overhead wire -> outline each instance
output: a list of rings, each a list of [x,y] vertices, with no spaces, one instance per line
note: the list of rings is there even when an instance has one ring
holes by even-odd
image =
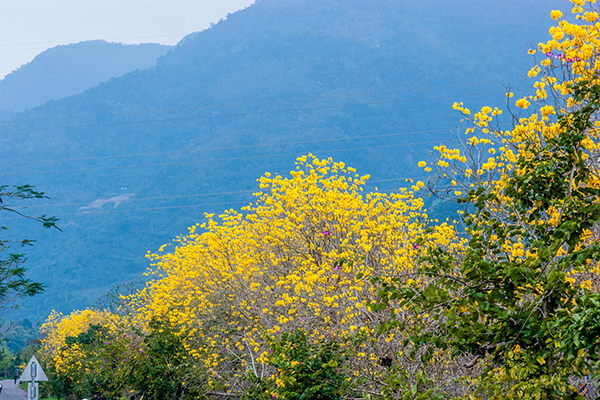
[[[83,215],[93,215],[111,213],[143,212],[153,211],[160,210],[181,209],[186,208],[207,207],[211,207],[227,205],[231,205],[248,204],[248,201],[239,201],[235,202],[210,203],[176,206],[156,207],[136,209],[109,210],[105,210],[94,212],[87,212],[73,213],[57,215],[57,217],[61,217]]]
[[[100,171],[127,169],[169,166],[180,165],[187,165],[214,162],[246,160],[280,157],[297,156],[298,152],[288,153],[249,156],[198,160],[143,164],[123,166],[115,166],[91,168],[87,168],[64,170],[36,171],[8,174],[4,174],[3,177],[30,175],[36,175],[79,172]],[[349,151],[353,151],[373,149],[389,148],[440,143],[439,141],[428,141],[426,142],[403,143],[399,144],[375,146],[370,146],[342,149],[333,149],[329,150],[313,151],[313,153],[335,153]],[[454,142],[453,138],[444,142]]]
[[[30,51],[47,50],[50,48],[46,47],[37,47],[35,48],[28,48],[8,49],[0,49],[0,52],[11,52],[26,51]],[[154,44],[168,46],[174,46],[178,43],[177,42],[173,43],[151,43]],[[75,43],[70,43],[72,44],[76,44],[81,42],[77,42]],[[125,44],[127,43],[123,43],[121,44]]]
[[[209,206],[217,206],[239,204],[249,204],[248,200],[244,201],[209,203],[175,206],[155,207],[132,209],[108,210],[88,211],[75,213],[61,214],[56,215],[55,217],[61,217],[79,215],[93,215],[107,213],[132,212],[161,210]],[[133,198],[123,201],[123,203],[131,201],[166,200],[171,199],[195,197],[224,195],[229,194],[247,194],[259,192],[261,190],[247,190],[249,191],[227,192],[218,192],[198,194],[161,197]],[[93,202],[76,202],[74,203],[52,204],[38,205],[18,207],[13,207],[16,209],[24,209],[36,207],[49,207],[68,206],[86,204],[90,204]],[[429,176],[418,176],[408,178],[406,177],[375,180],[365,182],[368,184],[380,183],[384,182],[403,181],[427,178]],[[9,217],[1,220],[9,220],[18,218]]]
[[[409,99],[401,99],[372,102],[300,108],[287,110],[270,110],[246,113],[229,114],[143,121],[132,121],[117,123],[85,125],[78,126],[56,127],[44,129],[31,129],[7,131],[6,132],[75,128],[80,127],[89,127],[175,121],[180,120],[238,116],[324,109],[393,103],[445,98],[450,97],[469,96],[502,93],[497,91],[455,95],[437,96]],[[437,129],[439,130],[418,131],[346,138],[338,138],[268,144],[226,147],[213,149],[204,149],[185,151],[161,152],[126,155],[87,157],[72,159],[29,161],[12,163],[3,163],[0,165],[13,165],[37,163],[60,162],[112,158],[124,158],[155,155],[186,153],[193,153],[223,149],[270,147],[287,145],[362,139],[406,135],[420,133],[432,133],[446,131],[450,129]],[[138,165],[50,171],[42,171],[4,175],[9,176],[75,172],[159,166],[189,164],[237,160],[243,160],[294,155],[298,153],[288,153],[284,154],[263,155],[244,157],[236,157],[178,162],[146,164]],[[292,99],[270,102],[283,102],[329,98],[358,96],[372,94],[430,89],[436,87],[426,87],[424,88],[410,88],[393,91],[368,92],[310,98]],[[326,150],[331,153],[349,151],[396,147],[437,143],[439,142],[426,142],[406,143],[394,145],[357,147],[355,148]],[[238,193],[248,193],[252,191],[243,191],[241,192],[230,192],[161,197],[162,198],[132,199],[128,200],[151,200],[219,195]],[[201,108],[211,108],[244,105],[243,103],[228,105],[204,106]],[[203,206],[199,205],[177,206],[153,209],[164,209]],[[472,86],[479,83],[464,85],[447,85],[442,87]],[[229,203],[211,203],[204,206],[231,204]],[[14,121],[0,121],[1,122],[25,122],[29,120],[16,120]],[[90,203],[71,203],[70,205],[88,204]],[[145,110],[149,112],[156,112],[164,110]],[[164,109],[168,111],[173,111],[178,109]],[[134,210],[113,210],[115,211],[132,211]],[[112,210],[105,210],[101,212],[112,212]],[[50,206],[65,206],[60,204]],[[142,211],[151,209],[136,209]],[[244,103],[249,105],[258,103]],[[74,116],[64,118],[78,118]],[[400,179],[382,180],[391,181]],[[87,212],[79,214],[90,214]]]
[[[302,97],[287,99],[283,99],[236,103],[228,103],[187,107],[183,107],[139,110],[124,112],[97,114],[86,114],[55,117],[2,120],[0,123],[12,123],[33,122],[70,119],[132,115],[164,112],[198,110],[205,109],[235,107],[251,105],[257,105],[285,103],[300,101],[318,100],[353,97],[370,95],[398,93],[436,89],[452,88],[472,86],[510,81],[512,79],[493,79],[493,80],[463,83],[451,85],[440,85],[398,89],[394,90],[372,91],[310,97]],[[514,78],[524,82],[523,78]]]
[[[185,198],[220,196],[236,194],[247,194],[256,193],[256,190],[245,190],[241,191],[236,191],[214,192],[183,195],[167,196],[146,197],[140,198],[132,197],[118,201],[122,203],[142,201],[169,200]],[[107,199],[98,199],[90,201],[85,201],[65,203],[57,203],[37,204],[25,206],[19,206],[11,207],[14,209],[23,209],[47,207],[59,207],[76,206],[93,204],[95,201],[102,200],[106,203],[110,203],[111,198]],[[390,182],[411,179],[419,179],[428,177],[426,176],[418,176],[420,177],[404,178],[395,178],[367,181],[368,184],[377,183]]]
[[[454,128],[412,131],[376,135],[358,136],[339,138],[331,138],[300,141],[273,143],[264,143],[251,145],[235,146],[217,147],[201,149],[142,153],[117,155],[97,156],[74,158],[28,161],[10,162],[0,163],[2,166],[50,163],[85,161],[107,159],[114,159],[140,157],[147,157],[161,155],[186,154],[193,154],[203,152],[208,152],[266,147],[271,147],[330,142],[358,140],[390,137],[414,135],[415,134],[425,134],[452,131]]]
[[[123,37],[100,39],[88,39],[68,41],[41,42],[17,43],[0,43],[0,46],[21,46],[40,45],[49,44],[62,45],[66,45],[83,42],[100,40],[105,41],[123,40],[144,39],[154,38],[175,37],[183,37],[189,34],[180,34],[158,35],[147,36],[129,37]]]
[[[171,196],[163,196],[140,198],[133,197],[121,200],[122,203],[129,202],[157,200],[168,200],[184,198],[200,197],[219,196],[237,194],[248,194],[256,192],[256,190],[246,190],[242,191],[235,191],[219,192],[205,193]],[[22,209],[46,207],[60,207],[84,205],[89,205],[98,200],[92,201],[64,203],[51,204],[53,203],[45,204],[38,204],[23,206],[11,207],[15,209]],[[110,202],[110,198],[108,199],[99,199],[108,202]]]
[[[235,117],[254,115],[265,115],[292,112],[321,110],[374,105],[392,104],[397,103],[450,98],[477,96],[483,95],[505,93],[498,91],[485,92],[436,96],[407,99],[401,99],[356,103],[322,106],[308,107],[279,110],[269,110],[250,112],[226,114],[209,115],[186,117],[155,119],[157,120],[127,121],[108,123],[64,126],[40,128],[31,128],[8,130],[0,132],[0,134],[5,133],[32,132],[67,129],[82,128],[92,128],[108,126],[120,126],[181,121]]]
[[[170,37],[184,37],[200,33],[208,29],[202,29],[202,30],[185,33],[176,34],[143,36],[127,37],[99,38],[70,40],[62,41],[40,42],[16,43],[0,43],[0,46],[19,46],[42,45],[46,44],[65,45],[77,43],[84,41],[93,41],[97,40],[112,41],[123,40],[146,39]],[[437,17],[411,18],[407,21],[411,23],[422,22],[440,21],[445,19],[444,15]],[[477,16],[481,18],[493,16],[493,14],[485,14],[481,13]],[[470,18],[474,15],[469,14]]]

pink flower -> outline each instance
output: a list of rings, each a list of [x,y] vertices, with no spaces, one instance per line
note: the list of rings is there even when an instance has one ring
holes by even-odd
[[[325,230],[321,233],[325,236],[331,236],[331,232],[329,230]]]

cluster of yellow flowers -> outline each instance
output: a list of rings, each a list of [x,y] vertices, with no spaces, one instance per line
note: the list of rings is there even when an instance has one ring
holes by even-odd
[[[412,193],[424,186],[422,182],[396,193],[363,193],[363,187],[368,179],[343,163],[308,155],[297,159],[295,168],[288,177],[266,173],[259,181],[260,192],[255,193],[255,202],[239,211],[227,210],[217,218],[207,214],[207,222],[190,228],[187,236],[177,238],[173,246],[164,246],[155,254],[147,254],[154,264],[153,278],[136,294],[123,299],[124,305],[119,315],[103,311],[84,310],[65,317],[53,313],[42,329],[45,334],[42,351],[59,372],[80,366],[78,347],[65,344],[67,337],[76,336],[96,324],[115,331],[147,332],[150,321],[156,318],[167,322],[181,338],[190,357],[209,377],[207,388],[234,388],[248,369],[255,369],[269,357],[262,336],[304,329],[311,338],[371,336],[371,340],[360,340],[352,368],[357,376],[368,377],[375,374],[374,361],[391,354],[401,355],[401,331],[378,338],[372,334],[383,317],[368,307],[377,294],[367,278],[374,276],[420,284],[409,272],[414,272],[416,259],[434,247],[460,254],[464,243],[451,224],[429,221],[422,201]],[[436,147],[437,160],[417,164],[428,172],[434,169],[455,196],[466,196],[470,189],[480,187],[495,195],[488,205],[489,212],[498,214],[510,212],[504,190],[509,175],[525,173],[518,170],[517,160],[533,158],[540,144],[556,136],[560,127],[555,118],[557,111],[563,114],[580,106],[572,97],[570,85],[586,80],[598,85],[600,26],[593,0],[571,0],[578,24],[568,22],[558,10],[550,14],[559,24],[550,29],[551,39],[528,53],[534,55],[540,50],[545,57],[529,73],[530,78],[541,77],[534,83],[535,95],[515,100],[514,105],[522,110],[534,110],[527,118],[515,115],[516,123],[512,130],[501,130],[498,125],[503,110],[486,106],[474,114],[461,103],[453,104],[466,120],[464,147],[452,149],[442,145]],[[504,246],[513,259],[530,256],[533,251],[518,236]],[[598,162],[598,120],[584,142],[590,163]],[[591,286],[590,276],[580,277],[573,271],[572,285]],[[556,224],[558,209],[548,214],[543,224]],[[600,176],[597,172],[594,183],[600,186]],[[589,231],[586,240],[596,240]]]
[[[345,336],[353,334],[359,327],[373,331],[379,319],[368,307],[375,294],[367,280],[358,276],[395,276],[411,270],[416,257],[422,250],[415,244],[418,237],[426,237],[441,245],[450,246],[454,237],[452,226],[442,224],[430,233],[426,233],[422,201],[406,189],[394,194],[372,193],[361,195],[367,176],[360,176],[345,164],[305,156],[298,159],[296,169],[289,178],[267,174],[259,180],[262,192],[256,194],[256,204],[246,207],[243,214],[229,209],[218,222],[212,218],[200,227],[206,232],[198,234],[193,226],[188,236],[178,240],[178,247],[172,252],[152,255],[158,271],[164,278],[152,281],[144,291],[144,301],[135,314],[141,324],[158,315],[181,328],[181,333],[194,339],[185,341],[190,351],[216,378],[223,375],[222,366],[231,362],[233,353],[243,369],[255,358],[260,362],[266,355],[261,335],[302,328],[315,338],[323,338],[327,335]]]
[[[66,316],[56,312],[51,314],[41,328],[41,332],[44,336],[42,343],[41,350],[44,360],[52,363],[52,368],[58,374],[74,377],[84,375],[89,369],[86,363],[85,357],[78,344],[66,346],[67,338],[73,338],[87,331],[93,325],[100,326],[104,326],[114,331],[120,323],[120,317],[109,312],[87,309],[82,311],[75,311]]]
[[[513,104],[521,111],[532,110],[528,116],[522,116],[508,107],[513,119],[513,129],[501,130],[499,118],[493,127],[494,116],[501,115],[501,110],[487,106],[473,114],[461,103],[455,103],[453,108],[459,111],[466,125],[464,132],[467,137],[464,146],[454,149],[437,145],[437,160],[430,163],[422,161],[418,165],[428,171],[437,169],[437,175],[447,182],[448,192],[462,198],[472,188],[483,187],[498,200],[488,202],[488,210],[497,213],[510,213],[510,207],[503,206],[509,200],[504,193],[505,186],[511,174],[524,175],[526,171],[517,168],[518,160],[535,159],[543,145],[557,136],[561,128],[556,115],[568,115],[582,106],[574,99],[572,85],[582,82],[597,86],[600,82],[600,60],[597,55],[600,44],[600,26],[596,0],[571,0],[576,23],[569,22],[559,10],[551,11],[551,17],[559,23],[549,29],[551,39],[528,51],[530,55],[542,54],[542,59],[529,71],[528,76],[535,79],[532,86],[536,94],[517,99]],[[600,183],[599,144],[600,117],[593,115],[593,126],[586,131],[586,137],[582,143],[585,148],[584,157],[592,173],[592,178],[585,184],[597,187]],[[524,257],[532,254],[522,248],[521,238],[515,237],[513,244],[507,244],[505,250],[515,257]],[[552,207],[540,223],[557,226],[561,209]],[[587,241],[599,239],[589,230],[585,236]],[[510,103],[514,93],[508,92],[507,97]],[[580,280],[573,279],[573,284],[581,285]],[[537,210],[535,205],[530,212]]]
[[[310,155],[298,158],[290,177],[264,175],[259,181],[261,191],[255,194],[256,202],[240,211],[228,210],[218,219],[208,214],[206,223],[190,227],[188,236],[177,238],[174,248],[165,245],[155,254],[148,254],[155,268],[154,277],[141,292],[127,298],[127,324],[145,330],[153,317],[167,321],[183,339],[189,355],[210,374],[211,380],[217,386],[234,385],[251,365],[264,362],[267,353],[262,336],[302,328],[315,340],[328,336],[345,337],[373,332],[382,318],[370,310],[369,305],[375,298],[375,289],[369,282],[369,276],[396,277],[412,270],[417,257],[427,251],[427,247],[417,245],[418,239],[447,248],[459,246],[453,226],[443,223],[426,232],[427,216],[421,199],[415,198],[411,190],[401,189],[396,193],[362,193],[369,176],[359,176],[354,169],[328,159],[320,160]],[[87,310],[62,318],[54,313],[43,329],[49,334],[44,341],[44,351],[52,354],[59,364],[73,349],[64,346],[66,336],[75,336],[94,324],[120,324],[115,314]],[[356,374],[370,370],[371,360],[383,357],[399,344],[386,339],[380,343],[362,344],[356,361]],[[420,182],[414,186],[418,189],[424,185]]]

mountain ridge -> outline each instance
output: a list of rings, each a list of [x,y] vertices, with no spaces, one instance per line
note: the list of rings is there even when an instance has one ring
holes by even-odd
[[[52,100],[57,100],[80,93],[110,79],[117,77],[138,69],[145,69],[155,65],[157,59],[167,53],[173,47],[153,43],[134,45],[128,45],[100,40],[94,40],[67,45],[62,45],[51,48],[37,55],[33,60],[10,73],[0,80],[0,110],[8,110],[14,112],[18,112],[33,108]]]

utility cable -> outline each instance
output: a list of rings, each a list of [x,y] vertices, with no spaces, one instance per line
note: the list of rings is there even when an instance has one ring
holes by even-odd
[[[203,152],[207,152],[267,147],[285,146],[328,142],[332,142],[358,140],[412,135],[417,134],[425,134],[451,131],[457,128],[448,128],[446,129],[424,130],[393,133],[376,135],[358,136],[339,138],[333,138],[309,140],[303,141],[285,142],[270,144],[265,143],[250,145],[221,147],[191,150],[187,150],[160,152],[141,153],[120,155],[95,156],[87,157],[30,161],[10,162],[0,163],[1,166],[34,164],[66,162],[83,161],[107,159],[116,159],[138,157],[147,157],[161,155],[186,154],[193,154]]]
[[[93,41],[110,41],[123,40],[146,39],[154,38],[177,37],[183,37],[189,34],[170,34],[168,35],[156,35],[150,36],[128,37],[123,37],[100,39],[85,39],[74,41],[69,41],[41,42],[19,43],[0,43],[0,46],[18,46],[41,45],[47,44],[64,45],[77,44],[77,43]]]
[[[127,112],[96,114],[87,114],[57,117],[36,118],[7,120],[0,121],[0,123],[10,123],[33,122],[85,118],[91,118],[115,116],[132,115],[152,113],[195,110],[219,108],[235,107],[251,105],[257,105],[285,103],[300,101],[318,100],[353,97],[370,95],[398,93],[436,89],[452,88],[474,86],[493,83],[506,82],[511,80],[495,79],[494,80],[448,85],[430,86],[380,91],[361,92],[333,95],[272,100],[259,101],[253,102],[229,103],[188,107],[184,107],[157,109],[138,110]],[[522,78],[514,78],[523,81],[527,79]]]
[[[294,153],[286,153],[266,155],[247,156],[200,160],[144,164],[124,166],[116,166],[92,168],[48,171],[37,171],[9,174],[4,174],[5,177],[16,176],[67,173],[115,170],[141,168],[182,165],[190,165],[210,162],[212,163],[216,162],[261,159],[276,157],[281,157],[298,156],[298,152]],[[317,151],[313,151],[313,153],[335,153],[349,151],[353,151],[375,149],[381,149],[408,146],[422,145],[440,143],[440,141],[429,141],[425,142],[404,143],[392,145],[370,146],[342,149],[337,149]],[[453,139],[443,141],[446,143],[456,141]]]
[[[129,202],[157,200],[168,200],[184,198],[201,197],[217,196],[237,194],[246,194],[255,193],[257,190],[246,190],[244,191],[235,191],[221,192],[205,193],[184,195],[138,198],[133,197],[121,201],[122,203]],[[24,206],[10,207],[16,209],[24,209],[46,207],[60,207],[84,205],[88,205],[92,204],[95,200],[91,200],[93,201],[50,204],[41,204]],[[110,200],[108,199],[98,199],[101,200]]]
[[[48,44],[63,45],[74,44],[87,41],[97,41],[95,40],[112,41],[126,40],[145,39],[172,37],[181,37],[182,39],[187,36],[201,33],[211,28],[206,28],[201,30],[190,32],[183,34],[154,35],[150,36],[124,37],[105,38],[83,39],[62,41],[44,42],[14,43],[0,43],[0,46],[18,46],[41,45]],[[403,20],[403,22],[415,23],[416,22],[426,22],[447,20],[445,16],[438,16],[440,17],[412,18]],[[469,17],[475,17],[482,18],[496,16],[493,14],[479,14],[477,15],[469,14]]]
[[[91,215],[109,213],[138,212],[145,211],[166,210],[173,209],[192,208],[192,207],[232,205],[237,204],[249,204],[248,200],[244,201],[212,203],[207,203],[187,205],[177,206],[155,207],[136,209],[107,210],[83,212],[63,214],[56,215],[55,217],[59,217],[83,215]],[[411,179],[421,179],[429,176],[418,176],[420,177],[405,178],[398,178],[367,181],[368,184],[384,182],[399,181],[405,181]],[[173,196],[169,198],[200,196],[205,194],[201,194],[197,195],[193,195]],[[231,193],[256,193],[257,191],[252,191],[230,192]],[[160,198],[146,198],[144,199],[140,198],[139,200],[147,200],[162,199]],[[3,220],[19,219],[16,217],[11,217],[9,218],[3,218]],[[206,195],[217,195],[222,193],[211,193]],[[37,206],[32,206],[24,207],[22,208],[37,207],[41,207],[41,205]],[[81,204],[79,203],[65,203],[68,204]],[[136,200],[134,198],[126,201]],[[222,192],[225,194],[229,192]]]
[[[281,110],[271,110],[251,112],[226,114],[197,116],[191,117],[168,118],[153,120],[132,121],[79,125],[39,128],[31,128],[11,130],[0,132],[0,134],[10,133],[43,131],[54,130],[80,128],[92,128],[108,126],[118,126],[170,122],[193,120],[222,118],[248,116],[253,115],[265,115],[292,112],[337,109],[351,107],[388,104],[439,99],[464,97],[504,93],[499,91],[488,91],[490,92],[471,93],[465,94],[422,97],[423,98],[402,99],[357,103],[323,106],[298,108]]]
[[[245,190],[243,191],[237,191],[217,192],[193,194],[184,195],[151,197],[139,198],[132,197],[121,201],[123,203],[127,202],[146,201],[169,200],[185,198],[205,197],[214,196],[219,196],[237,194],[247,194],[256,193],[258,190]],[[89,205],[98,200],[110,200],[108,199],[98,199],[84,202],[78,202],[50,204],[42,204],[11,207],[14,209],[24,209],[46,207],[60,207],[84,205]],[[366,182],[370,184],[375,183],[390,182],[408,179],[419,179],[426,178],[429,176],[418,176],[420,177],[406,178],[395,178],[375,180],[370,180]]]

